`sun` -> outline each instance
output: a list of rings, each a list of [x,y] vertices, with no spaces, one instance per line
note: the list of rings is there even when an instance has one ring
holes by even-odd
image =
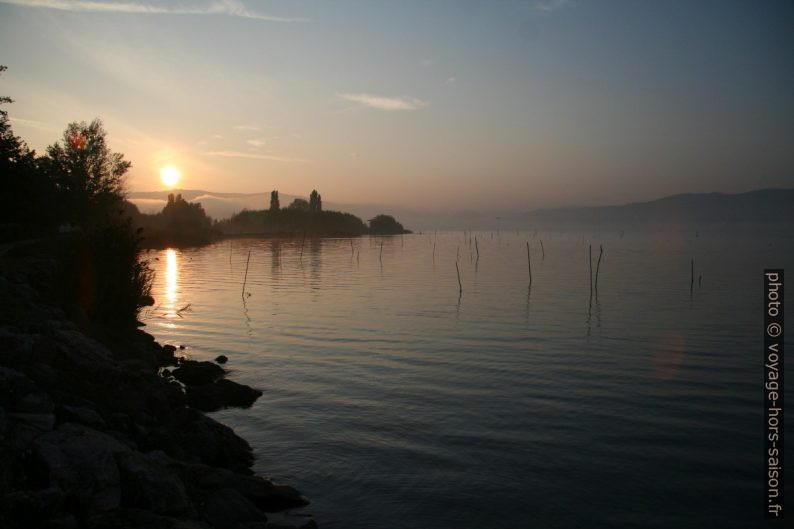
[[[171,165],[161,167],[160,172],[161,181],[164,185],[170,188],[174,187],[178,183],[180,179],[181,175],[180,171],[175,167]]]

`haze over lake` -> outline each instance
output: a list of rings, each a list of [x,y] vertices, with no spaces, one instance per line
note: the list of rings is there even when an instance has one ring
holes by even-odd
[[[214,415],[251,441],[257,456],[255,469],[297,486],[314,500],[305,512],[321,513],[322,527],[390,528],[525,527],[760,527],[760,366],[761,287],[763,267],[794,265],[794,239],[785,226],[710,226],[697,229],[670,225],[644,230],[596,232],[584,227],[562,231],[436,232],[382,238],[326,239],[236,239],[197,249],[152,251],[148,254],[158,274],[153,294],[158,304],[144,316],[149,330],[161,342],[186,345],[187,356],[205,361],[226,353],[235,379],[266,391],[250,410],[224,410]],[[596,295],[590,298],[587,246],[604,247]],[[526,242],[530,241],[533,281],[529,290]],[[690,259],[695,262],[695,285],[690,293]],[[455,261],[459,263],[463,292],[460,296]],[[245,296],[241,295],[250,250]]]

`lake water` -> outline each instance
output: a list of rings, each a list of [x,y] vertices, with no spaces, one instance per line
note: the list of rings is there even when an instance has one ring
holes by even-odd
[[[558,231],[438,232],[379,238],[296,240],[234,239],[199,249],[151,251],[157,306],[146,314],[147,329],[162,343],[186,344],[189,357],[205,361],[226,353],[232,379],[265,391],[250,410],[231,409],[212,414],[251,442],[257,456],[256,471],[297,487],[313,500],[307,509],[323,528],[390,528],[763,527],[762,291],[763,267],[794,267],[794,242],[790,229],[664,226],[631,232],[579,230]],[[604,247],[596,294],[590,299],[588,249],[592,243],[595,269],[599,244]],[[532,287],[528,289],[527,240],[531,247]],[[690,261],[694,257],[695,287],[690,294]],[[241,295],[249,252],[245,297]],[[456,259],[463,291],[459,294]]]

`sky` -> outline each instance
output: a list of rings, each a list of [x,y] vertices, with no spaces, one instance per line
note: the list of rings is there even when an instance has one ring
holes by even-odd
[[[173,165],[181,174],[180,187],[218,192],[261,192],[276,189],[286,194],[305,195],[316,188],[327,202],[374,203],[437,209],[509,209],[621,203],[686,192],[739,192],[765,187],[793,187],[794,177],[794,2],[783,0],[670,2],[589,0],[469,1],[276,1],[0,0],[0,63],[9,67],[0,78],[0,94],[16,100],[8,109],[14,131],[39,152],[59,140],[67,122],[103,119],[111,148],[132,162],[127,185],[132,192],[164,189],[160,169]]]

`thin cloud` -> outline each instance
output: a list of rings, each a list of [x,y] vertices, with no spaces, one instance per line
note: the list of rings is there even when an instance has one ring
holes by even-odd
[[[244,125],[237,125],[233,127],[234,130],[249,131],[257,131],[261,128],[257,125],[248,125],[242,124]]]
[[[213,0],[207,3],[189,6],[185,5],[154,5],[147,3],[130,1],[122,2],[79,0],[0,0],[1,3],[26,7],[39,8],[76,12],[115,13],[151,15],[163,14],[168,15],[218,15],[252,19],[274,22],[293,22],[302,21],[305,19],[277,17],[251,11],[242,4],[236,0]]]
[[[345,93],[341,94],[336,94],[339,98],[369,107],[387,111],[408,110],[416,110],[427,106],[427,103],[416,98],[408,97],[399,97],[381,96],[363,93]]]
[[[43,130],[47,131],[58,130],[58,127],[52,124],[34,120],[23,119],[21,118],[9,117],[9,119],[12,123],[36,129]]]
[[[539,11],[553,11],[569,6],[573,3],[571,0],[535,0],[532,4],[532,8]]]
[[[258,138],[254,138],[256,139],[250,139],[246,141],[246,143],[255,147],[260,147],[265,145],[266,141],[264,139]]]
[[[206,155],[211,156],[237,158],[242,158],[264,160],[293,163],[298,162],[306,162],[307,160],[299,158],[293,158],[270,155],[262,154],[248,153],[236,151],[210,151],[205,153]]]

